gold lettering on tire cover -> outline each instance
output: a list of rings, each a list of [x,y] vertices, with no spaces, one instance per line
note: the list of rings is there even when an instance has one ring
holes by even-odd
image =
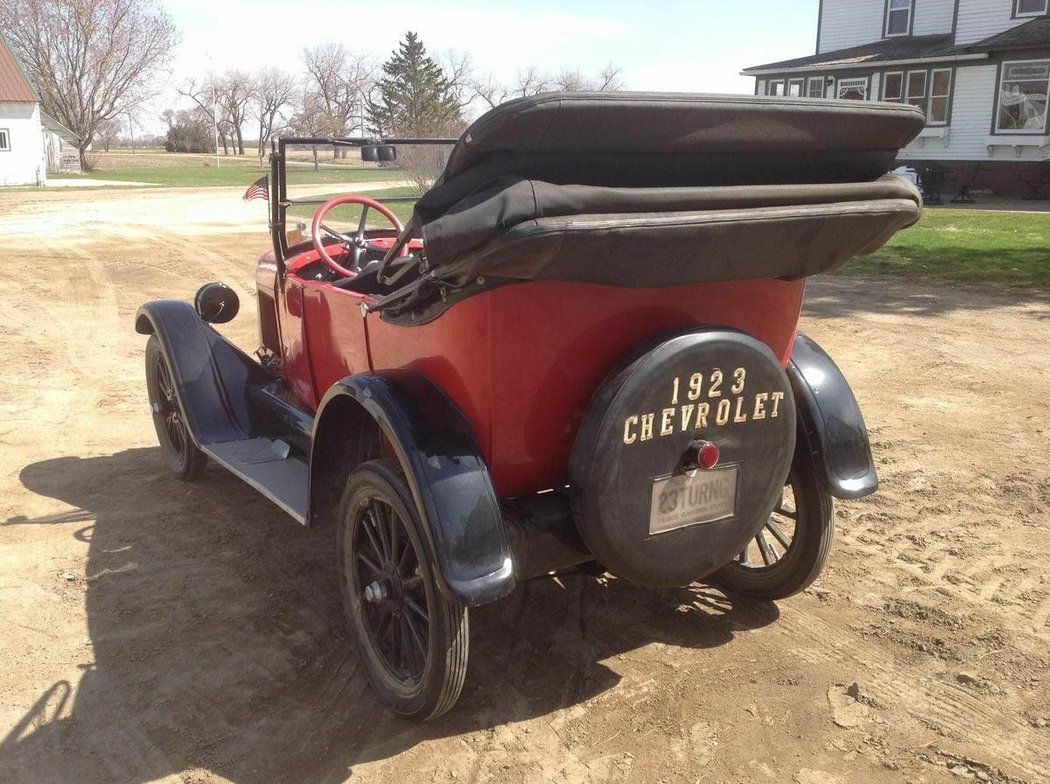
[[[661,413],[661,425],[660,434],[662,437],[672,435],[674,431],[674,426],[673,422],[676,409],[674,408],[664,408]]]
[[[641,441],[645,441],[652,440],[653,436],[653,430],[655,414],[646,414],[641,417]]]
[[[744,390],[746,378],[746,368],[740,367],[733,372],[735,382],[730,391],[735,395],[740,395]]]
[[[747,415],[743,411],[743,405],[744,399],[742,396],[736,398],[736,402],[734,418],[734,423],[745,423],[747,420]]]
[[[775,392],[770,396],[774,403],[774,406],[770,416],[775,419],[778,415],[779,404],[784,397],[784,392]]]
[[[727,424],[729,420],[732,405],[730,399],[724,399],[719,402],[716,414],[716,423],[721,426]]]
[[[692,416],[693,411],[695,408],[695,404],[687,404],[682,406],[681,411],[681,431],[684,432],[688,429]]]
[[[629,445],[634,443],[637,439],[637,434],[632,431],[632,426],[637,426],[639,420],[639,416],[631,416],[626,419],[624,425],[624,436],[623,438],[624,444]]]
[[[760,393],[755,395],[755,400],[752,418],[754,420],[766,419],[765,401],[767,401],[769,397],[769,393]]]
[[[704,402],[697,405],[697,415],[694,429],[708,428],[707,418],[710,408],[709,403]]]

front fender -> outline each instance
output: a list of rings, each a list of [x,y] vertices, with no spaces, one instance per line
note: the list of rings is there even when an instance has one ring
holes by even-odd
[[[138,310],[135,323],[136,331],[141,334],[156,334],[171,370],[178,398],[193,440],[200,446],[248,438],[252,430],[248,401],[248,388],[250,383],[266,381],[269,377],[259,363],[236,347],[202,320],[190,304],[176,300],[161,300],[147,303]]]
[[[443,590],[471,606],[483,605],[508,595],[516,585],[510,547],[503,526],[500,506],[486,465],[468,422],[457,406],[426,377],[414,370],[392,370],[346,377],[331,387],[318,407],[313,441],[316,454],[320,428],[325,427],[325,409],[347,396],[355,401],[381,429],[394,448],[405,471],[424,529],[421,533],[438,568]],[[313,455],[311,461],[311,482],[318,474]]]
[[[878,480],[871,452],[868,434],[858,403],[845,377],[826,352],[815,341],[798,332],[787,369],[798,411],[799,421],[797,440],[798,448],[806,450],[829,492],[835,497],[845,499],[859,498],[874,493],[878,486]]]

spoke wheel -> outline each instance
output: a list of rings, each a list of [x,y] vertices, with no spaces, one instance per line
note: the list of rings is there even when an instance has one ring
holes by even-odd
[[[152,414],[163,458],[169,467],[179,478],[190,481],[200,478],[206,466],[207,457],[196,445],[191,438],[185,416],[178,399],[175,385],[170,367],[158,340],[154,334],[148,341],[146,351],[146,366],[147,386]]]
[[[412,496],[398,464],[389,460],[374,460],[360,466],[349,478],[342,502],[337,540],[342,598],[358,651],[370,682],[380,699],[398,713],[422,719],[434,718],[451,708],[460,694],[466,674],[468,646],[468,614],[462,604],[447,599],[439,592],[419,534],[421,529]]]
[[[834,531],[834,514],[832,498],[817,477],[808,459],[796,457],[779,502],[762,528],[735,559],[715,573],[714,580],[730,591],[766,600],[784,598],[804,590],[820,575],[830,554]]]

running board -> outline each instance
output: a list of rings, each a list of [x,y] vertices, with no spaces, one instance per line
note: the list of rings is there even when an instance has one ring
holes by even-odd
[[[290,456],[290,446],[286,441],[263,438],[256,438],[204,445],[202,449],[218,463],[256,489],[299,522],[305,525],[308,507],[309,475],[308,466],[304,460]]]

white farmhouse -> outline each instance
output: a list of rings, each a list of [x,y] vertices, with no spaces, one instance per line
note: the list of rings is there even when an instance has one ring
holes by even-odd
[[[906,102],[924,110],[927,125],[918,138],[900,153],[901,162],[913,167],[940,167],[952,182],[1012,195],[1050,195],[1050,153],[1047,110],[1050,87],[1050,0],[820,0],[816,55],[746,68],[742,74],[756,77],[756,94]]]
[[[45,184],[48,172],[73,169],[79,171],[79,158],[69,153],[76,151],[77,137],[53,118],[43,112],[37,94],[4,36],[0,32],[0,186]]]

